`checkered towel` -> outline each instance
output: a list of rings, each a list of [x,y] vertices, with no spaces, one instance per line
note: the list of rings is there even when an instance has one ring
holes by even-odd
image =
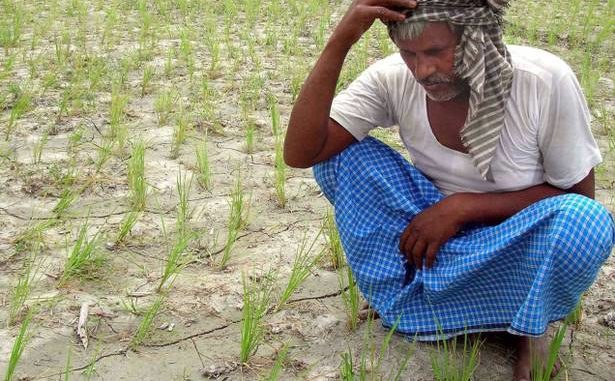
[[[455,52],[455,68],[457,75],[468,82],[470,89],[469,111],[463,128],[460,133],[462,142],[472,157],[474,164],[485,179],[492,182],[494,181],[490,171],[490,164],[499,141],[500,133],[504,123],[505,105],[510,92],[512,81],[512,68],[509,54],[502,40],[502,16],[508,0],[419,0],[415,9],[406,11],[408,17],[404,22],[393,23],[388,27],[393,28],[402,23],[418,21],[447,21],[453,24],[464,26],[464,31]]]
[[[615,241],[615,229],[612,216],[604,207],[589,198],[572,194],[549,198],[535,203],[497,226],[475,226],[462,231],[442,246],[431,269],[416,269],[405,260],[398,247],[400,235],[415,215],[444,197],[435,186],[397,152],[372,137],[352,145],[335,157],[314,167],[314,174],[323,191],[334,207],[336,221],[347,259],[363,295],[380,314],[383,324],[391,327],[400,316],[398,331],[421,340],[431,340],[465,333],[489,331],[507,331],[514,334],[543,335],[549,322],[562,319],[575,307],[581,295],[593,282],[602,264],[609,255]]]

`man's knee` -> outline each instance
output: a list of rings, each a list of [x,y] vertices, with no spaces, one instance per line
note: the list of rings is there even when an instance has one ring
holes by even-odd
[[[613,218],[608,210],[598,202],[587,197],[575,194],[568,194],[561,197],[560,204],[558,208],[558,218],[562,232],[559,236],[562,245],[570,250],[581,249],[588,255],[595,256],[597,261],[603,261],[607,258],[615,243],[615,227],[613,222]],[[580,248],[575,247],[577,245],[584,245]]]

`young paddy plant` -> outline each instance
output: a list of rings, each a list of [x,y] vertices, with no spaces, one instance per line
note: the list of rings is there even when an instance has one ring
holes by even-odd
[[[33,148],[32,157],[33,164],[37,165],[41,163],[43,150],[48,141],[48,135],[47,131],[45,131]]]
[[[147,191],[148,187],[145,180],[145,143],[142,141],[138,141],[133,146],[131,156],[128,161],[127,166],[128,186],[130,193],[130,198],[133,211],[142,211],[145,209],[147,198]]]
[[[197,176],[197,180],[199,184],[202,188],[206,190],[210,190],[213,184],[210,164],[207,146],[206,140],[197,145],[195,153],[196,155]]]
[[[230,258],[232,251],[237,239],[239,232],[244,228],[247,223],[247,218],[249,210],[249,203],[246,198],[245,192],[241,180],[241,174],[238,169],[234,185],[230,196],[229,207],[230,205],[229,219],[227,227],[227,237],[222,257],[219,264],[220,268],[225,268]]]
[[[151,83],[156,73],[155,71],[155,67],[151,65],[146,65],[143,71],[143,73],[141,83],[141,97],[143,97],[151,91]]]
[[[360,318],[359,320],[360,298],[360,292],[353,275],[350,266],[346,265],[344,266],[340,266],[337,270],[338,282],[341,292],[341,296],[347,317],[347,326],[352,331],[356,330],[359,324]]]
[[[18,321],[19,317],[25,308],[24,308],[33,288],[36,283],[40,266],[36,264],[39,253],[41,249],[38,243],[31,251],[29,257],[26,259],[24,267],[15,285],[12,289],[10,295],[8,325],[13,325]]]
[[[52,210],[56,218],[62,218],[65,213],[68,209],[78,197],[78,193],[69,187],[66,187],[62,192],[58,201]]]
[[[122,219],[120,223],[117,236],[115,239],[115,244],[119,244],[123,242],[128,236],[132,230],[142,213],[143,212],[137,211],[131,211],[125,215]]]
[[[186,134],[190,127],[190,123],[188,117],[185,113],[184,109],[180,105],[180,111],[175,124],[173,128],[173,133],[172,137],[171,146],[170,156],[173,160],[179,156],[179,151],[181,146],[186,140]]]
[[[532,355],[532,381],[549,381],[552,379],[551,375],[555,367],[559,354],[562,343],[567,331],[568,323],[565,322],[560,325],[551,342],[548,349],[548,356],[545,363],[543,358],[540,357],[539,350],[535,351],[531,349]]]
[[[99,244],[99,232],[96,232],[92,237],[88,237],[89,225],[87,219],[79,230],[77,234],[76,240],[70,252],[67,246],[68,257],[62,274],[59,280],[60,285],[64,285],[69,280],[75,277],[95,278],[97,272],[101,271],[106,259],[100,251]]]
[[[473,340],[471,340],[468,334],[463,334],[463,345],[460,351],[458,347],[458,336],[448,340],[444,339],[437,341],[437,352],[432,352],[431,357],[431,367],[436,381],[471,381],[479,362],[480,349],[482,345],[483,341],[480,337]]]
[[[344,265],[345,261],[343,248],[337,227],[335,223],[334,212],[329,208],[323,219],[322,223],[325,240],[327,244],[327,250],[332,269],[338,269]]]
[[[142,344],[144,340],[148,338],[152,331],[152,327],[155,319],[159,312],[162,306],[165,299],[165,295],[159,295],[154,302],[148,309],[145,313],[142,320],[137,329],[129,345],[131,349],[135,349]]]
[[[281,136],[276,138],[275,147],[274,169],[275,185],[276,196],[278,204],[281,208],[285,208],[288,200],[286,194],[286,175],[287,169],[286,164],[283,157],[283,141]]]
[[[397,320],[384,337],[378,348],[373,337],[373,314],[368,314],[367,323],[367,329],[365,332],[359,358],[358,364],[354,363],[354,359],[351,349],[341,355],[342,359],[340,365],[340,378],[343,380],[369,380],[373,381],[388,380],[399,380],[416,348],[416,343],[408,343],[408,348],[403,358],[396,368],[390,366],[384,369],[382,367],[385,356],[389,349],[393,335],[396,331],[401,315]],[[356,364],[359,368],[355,369]]]
[[[24,350],[32,335],[30,331],[30,325],[33,313],[34,312],[30,311],[22,323],[21,327],[12,347],[11,353],[8,362],[4,379],[4,381],[12,381],[14,378],[14,374],[18,364],[20,360]]]
[[[240,360],[242,364],[246,364],[251,356],[256,352],[264,337],[264,329],[262,320],[269,308],[273,289],[274,278],[271,273],[265,275],[260,282],[248,280],[245,273],[242,273],[243,295],[243,301],[242,318],[240,330],[241,337],[240,344]]]
[[[178,92],[174,89],[170,89],[166,90],[163,90],[156,98],[154,102],[154,108],[158,118],[159,125],[165,125],[168,121],[180,97]]]
[[[280,296],[276,306],[276,311],[282,308],[301,284],[308,278],[320,258],[320,253],[314,257],[312,253],[317,242],[322,232],[322,228],[308,246],[307,238],[305,237],[301,240],[291,271],[286,288],[284,290]]]

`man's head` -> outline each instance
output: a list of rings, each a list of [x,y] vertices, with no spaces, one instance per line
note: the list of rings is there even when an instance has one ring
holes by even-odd
[[[418,21],[397,24],[389,27],[390,36],[400,50],[401,56],[417,81],[422,85],[430,99],[440,102],[451,100],[462,94],[467,93],[468,88],[467,83],[457,76],[455,70],[455,51],[464,27],[455,26],[447,22],[434,22]]]

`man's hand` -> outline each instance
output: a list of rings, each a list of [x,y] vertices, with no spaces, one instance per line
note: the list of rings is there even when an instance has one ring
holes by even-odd
[[[412,263],[418,270],[422,269],[424,258],[428,269],[432,267],[436,258],[436,254],[442,245],[457,233],[463,225],[460,210],[455,204],[455,197],[451,196],[426,209],[414,217],[401,236],[400,241],[400,250],[406,257],[409,263]]]
[[[344,16],[337,26],[333,34],[334,36],[338,36],[352,45],[359,40],[364,33],[371,27],[377,18],[384,22],[393,21],[403,21],[406,17],[403,13],[394,9],[407,9],[416,7],[416,0],[354,0]]]

